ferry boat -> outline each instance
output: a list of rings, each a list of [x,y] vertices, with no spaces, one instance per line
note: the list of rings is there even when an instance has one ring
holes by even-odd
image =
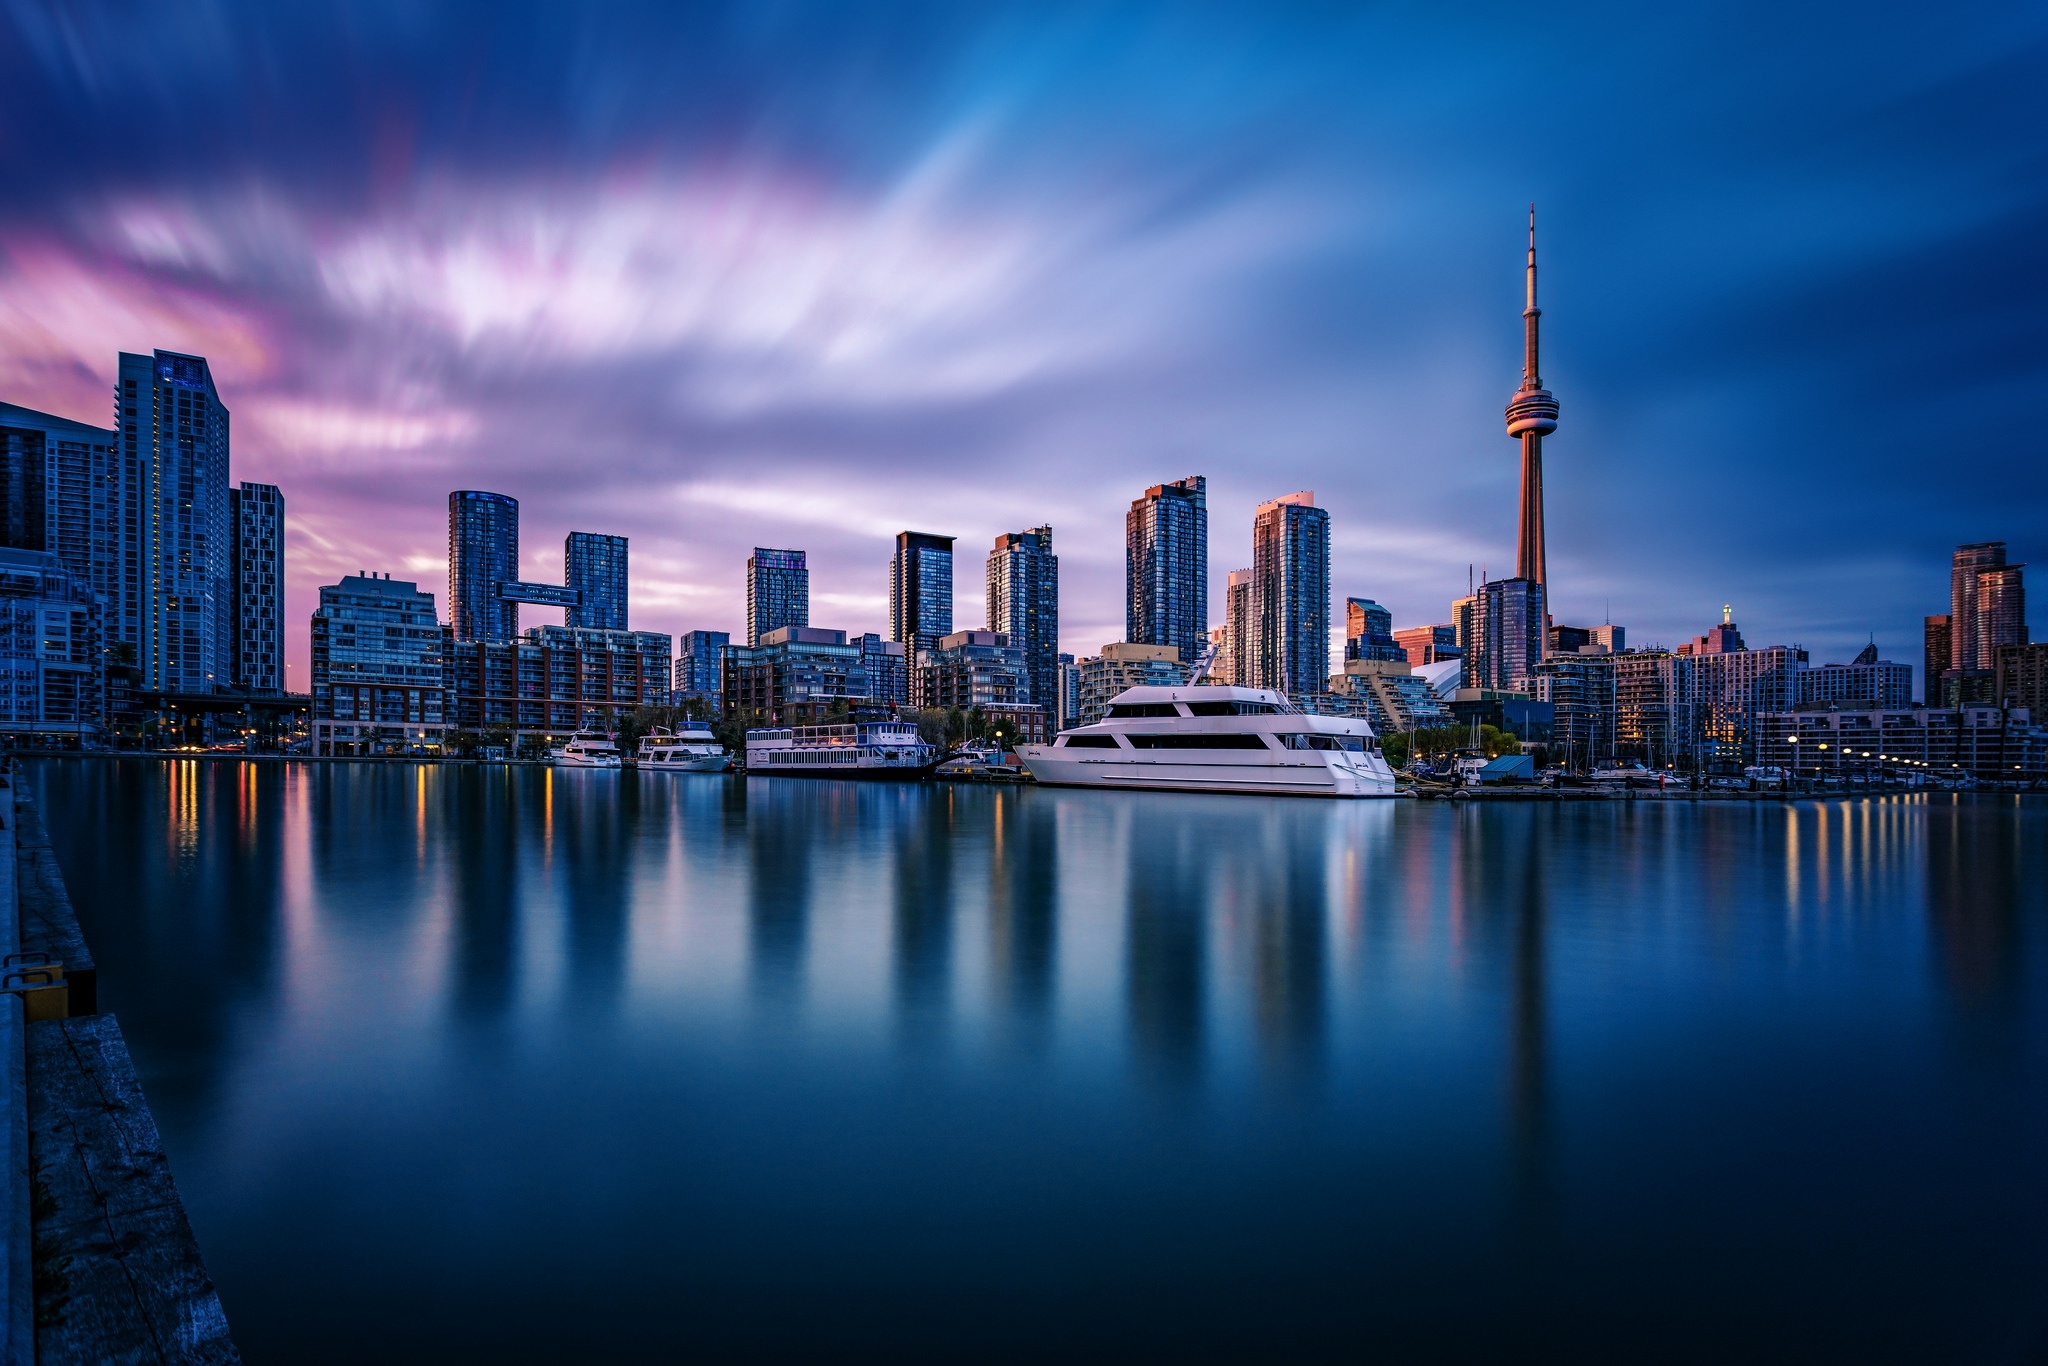
[[[657,726],[642,737],[635,759],[637,768],[666,772],[722,772],[731,768],[731,756],[716,740],[706,722],[685,720],[681,733]]]
[[[621,756],[614,743],[607,736],[597,733],[580,731],[573,734],[565,745],[550,752],[550,761],[554,766],[611,769],[622,768]]]
[[[911,781],[927,778],[938,763],[939,751],[922,740],[913,721],[888,717],[833,725],[751,729],[747,731],[746,768],[748,775]]]
[[[1229,686],[1133,687],[1112,699],[1103,721],[1063,732],[1050,744],[1018,745],[1017,754],[1038,782],[1046,785],[1336,797],[1394,797],[1395,778],[1366,720],[1305,714],[1277,691]]]

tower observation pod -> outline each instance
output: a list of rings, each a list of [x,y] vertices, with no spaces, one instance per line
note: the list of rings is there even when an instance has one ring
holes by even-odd
[[[1537,303],[1537,264],[1535,238],[1535,211],[1532,203],[1529,214],[1529,240],[1526,272],[1525,361],[1521,385],[1508,403],[1505,416],[1508,434],[1522,443],[1521,498],[1517,576],[1543,585],[1546,580],[1546,566],[1542,470],[1542,440],[1558,427],[1559,406],[1553,395],[1542,386],[1539,368],[1539,321],[1541,313]]]

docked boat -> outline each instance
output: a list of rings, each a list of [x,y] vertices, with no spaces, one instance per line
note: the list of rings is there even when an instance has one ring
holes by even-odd
[[[615,744],[603,734],[579,731],[574,734],[565,745],[550,752],[550,763],[560,767],[618,769],[622,767],[621,756]]]
[[[1276,691],[1228,686],[1134,687],[1113,698],[1102,721],[1060,733],[1051,744],[1018,745],[1017,754],[1038,782],[1045,785],[1337,797],[1392,797],[1397,795],[1394,774],[1381,753],[1369,723],[1361,719],[1308,715]]]
[[[938,763],[939,750],[922,740],[913,721],[891,717],[831,725],[750,729],[747,733],[746,768],[749,775],[911,781],[927,778]]]
[[[635,759],[637,768],[659,772],[724,772],[732,767],[732,759],[725,747],[719,744],[706,723],[685,721],[680,733],[659,726],[642,737]]]

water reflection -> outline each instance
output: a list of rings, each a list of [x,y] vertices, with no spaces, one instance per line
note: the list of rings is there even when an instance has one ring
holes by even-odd
[[[1144,1076],[1174,1088],[1188,1088],[1201,1076],[1211,890],[1215,870],[1217,822],[1191,806],[1186,820],[1128,821],[1121,833],[1127,845],[1126,899],[1126,997],[1132,1043]],[[1128,817],[1145,810],[1143,797],[1120,813]]]
[[[2039,889],[2048,877],[2048,809],[1974,798],[1795,806],[1376,804],[482,769],[56,761],[31,769],[65,870],[237,1331],[252,1360],[376,1360],[395,1321],[421,1359],[575,1359],[594,1320],[628,1357],[672,1355],[680,1320],[705,1355],[819,1357],[885,1341],[905,1357],[1054,1356],[1081,1334],[1104,1353],[1308,1357],[1369,1341],[1394,1358],[1533,1355],[1530,1325],[1569,1325],[1584,1355],[1612,1360],[1679,1332],[1707,1359],[1743,1358],[1758,1324],[1815,1330],[1827,1346],[1966,1341],[1982,1322],[2021,1342],[2048,1259],[2035,1232],[2048,1217],[2048,1036]]]

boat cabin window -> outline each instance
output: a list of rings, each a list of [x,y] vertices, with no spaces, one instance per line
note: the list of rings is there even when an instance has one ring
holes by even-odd
[[[1362,752],[1368,747],[1366,737],[1350,735],[1289,733],[1275,736],[1288,749]]]
[[[1264,750],[1268,748],[1261,736],[1255,733],[1221,734],[1178,733],[1174,734],[1132,734],[1127,737],[1134,749],[1230,750]]]
[[[1263,715],[1280,714],[1281,708],[1269,703],[1246,701],[1205,701],[1186,704],[1190,715],[1200,717],[1240,715]]]
[[[1062,747],[1087,748],[1103,748],[1114,749],[1119,747],[1112,736],[1101,734],[1079,734],[1075,735],[1062,735],[1057,743]]]
[[[1136,703],[1130,704],[1112,705],[1108,710],[1107,719],[1171,718],[1177,718],[1180,714],[1174,703]]]

